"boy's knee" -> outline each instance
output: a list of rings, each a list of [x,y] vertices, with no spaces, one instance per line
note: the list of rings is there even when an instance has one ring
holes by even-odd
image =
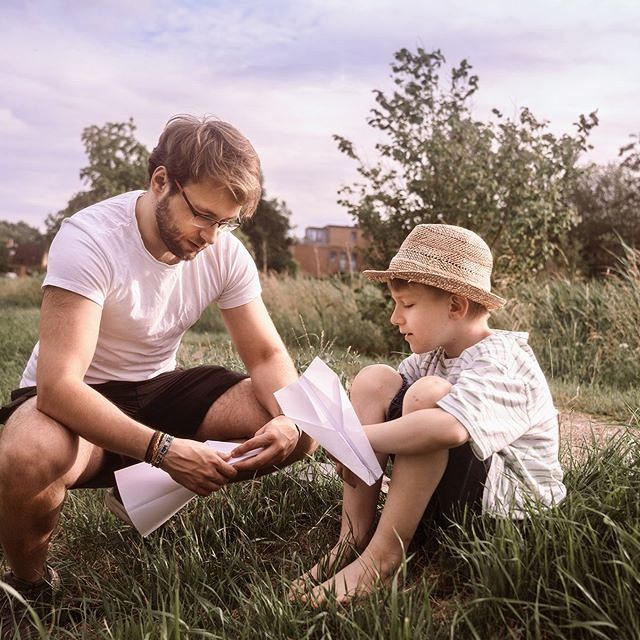
[[[446,380],[436,376],[428,376],[421,378],[411,385],[404,396],[403,407],[403,414],[426,408],[435,408],[438,401],[450,392],[452,385]]]
[[[384,401],[388,400],[387,404],[396,395],[402,384],[402,378],[398,372],[390,366],[382,364],[376,364],[365,367],[357,374],[352,383],[350,391],[351,399],[357,401],[363,398],[373,401],[377,399]]]

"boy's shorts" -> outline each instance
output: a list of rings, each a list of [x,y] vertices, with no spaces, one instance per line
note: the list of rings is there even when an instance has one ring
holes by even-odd
[[[465,509],[480,513],[482,508],[482,496],[491,460],[481,461],[473,453],[469,442],[460,446],[450,449],[448,462],[444,474],[433,495],[425,512],[424,519],[433,519],[438,525],[444,525]],[[401,417],[404,396],[410,386],[403,375],[403,381],[402,386],[391,402],[386,417],[387,421]]]
[[[189,369],[179,369],[159,375],[149,380],[132,382],[115,381],[89,385],[115,405],[129,417],[150,427],[164,431],[178,437],[193,438],[212,404],[234,385],[248,377],[244,374],[228,370],[223,367],[204,365]],[[117,453],[106,451],[105,461],[99,473],[81,487],[107,487],[115,485],[114,471],[140,461]],[[0,424],[5,423],[17,408],[29,399],[37,395],[36,387],[25,387],[12,391],[11,401],[0,409]]]

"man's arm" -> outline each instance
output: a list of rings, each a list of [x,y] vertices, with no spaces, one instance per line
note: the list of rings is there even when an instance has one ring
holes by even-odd
[[[234,454],[239,454],[257,447],[265,447],[265,451],[253,458],[235,465],[238,470],[253,470],[280,463],[291,454],[298,442],[298,430],[291,420],[282,416],[277,417],[281,410],[273,394],[277,390],[297,380],[298,376],[292,361],[260,297],[248,303],[234,308],[220,310],[232,340],[250,375],[254,392],[258,401],[274,419],[269,422],[252,438],[235,450]]]
[[[40,342],[37,372],[37,403],[38,409],[64,425],[73,432],[99,447],[142,460],[154,430],[130,418],[95,390],[83,382],[84,376],[94,355],[101,318],[101,307],[85,297],[56,287],[47,286],[44,292],[40,323]],[[167,453],[162,466],[174,479],[195,492],[205,495],[225,484],[236,474],[235,469],[204,444],[177,438]]]

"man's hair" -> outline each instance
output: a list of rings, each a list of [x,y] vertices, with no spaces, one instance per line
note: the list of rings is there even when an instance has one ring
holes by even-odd
[[[458,295],[461,297],[465,297],[460,294],[456,294],[430,285],[405,280],[396,278],[391,278],[388,283],[389,287],[392,291],[399,291],[412,285],[417,285],[428,288],[441,298],[448,297],[452,295]],[[476,301],[466,298],[468,302],[468,308],[467,317],[471,319],[490,313],[489,312],[486,307]]]
[[[148,169],[150,179],[157,167],[166,166],[172,194],[176,191],[175,180],[183,184],[209,179],[229,190],[235,200],[241,207],[241,217],[247,218],[253,216],[261,197],[261,170],[259,158],[251,143],[232,125],[212,117],[199,118],[189,115],[178,115],[169,120],[149,158]]]

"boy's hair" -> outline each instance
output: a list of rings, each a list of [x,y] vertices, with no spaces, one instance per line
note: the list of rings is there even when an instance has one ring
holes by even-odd
[[[170,183],[171,194],[177,191],[176,180],[184,185],[189,182],[197,182],[207,178],[226,188],[241,207],[241,217],[246,218],[251,217],[256,209],[261,197],[261,167],[257,153],[247,138],[231,125],[212,117],[199,118],[189,115],[178,115],[169,120],[149,158],[148,171],[150,178],[157,167],[162,166],[166,167]]]
[[[473,319],[485,315],[489,315],[489,310],[483,305],[460,294],[456,294],[434,286],[426,284],[413,282],[397,278],[393,278],[388,281],[389,288],[393,291],[400,291],[411,286],[419,286],[427,288],[440,298],[447,298],[453,295],[458,295],[465,298],[468,303],[467,317]]]

